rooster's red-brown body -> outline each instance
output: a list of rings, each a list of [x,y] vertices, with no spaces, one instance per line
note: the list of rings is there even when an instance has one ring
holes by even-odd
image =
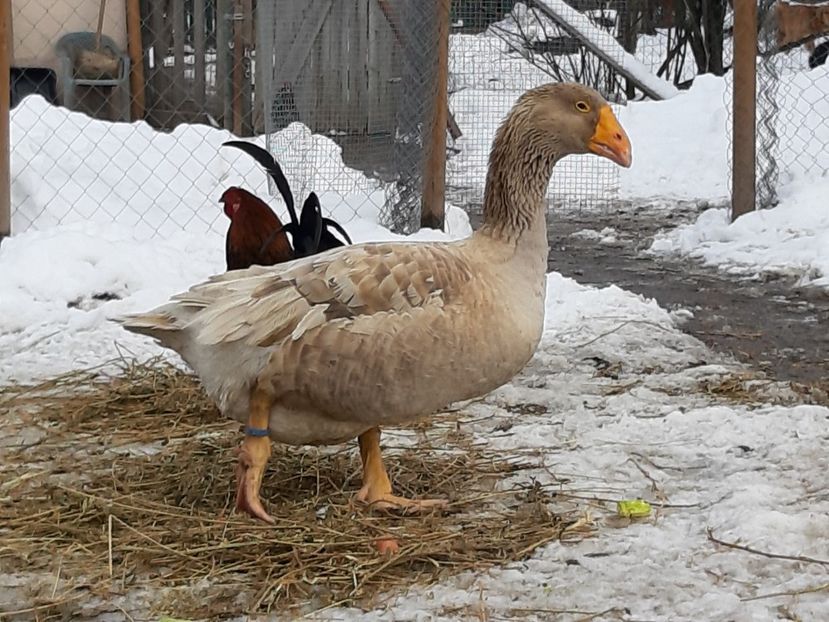
[[[253,265],[268,266],[288,261],[294,258],[294,252],[287,235],[282,229],[282,224],[278,217],[266,203],[251,193],[239,187],[230,187],[222,195],[220,200],[224,205],[224,211],[231,221],[226,238],[226,258],[227,270],[245,269]]]

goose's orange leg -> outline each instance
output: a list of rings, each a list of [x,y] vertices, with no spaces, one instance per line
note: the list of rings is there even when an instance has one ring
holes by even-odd
[[[357,499],[378,508],[399,510],[408,513],[413,513],[437,507],[443,507],[448,503],[444,500],[438,499],[412,500],[393,495],[390,480],[383,464],[380,446],[380,428],[372,428],[358,437],[363,470],[363,486],[357,494]]]
[[[237,491],[236,508],[268,523],[274,523],[273,518],[268,515],[261,503],[259,492],[263,476],[271,451],[270,439],[267,433],[272,402],[267,393],[259,388],[253,388],[250,399],[250,411],[245,434],[245,438],[241,446],[236,472],[237,480]]]

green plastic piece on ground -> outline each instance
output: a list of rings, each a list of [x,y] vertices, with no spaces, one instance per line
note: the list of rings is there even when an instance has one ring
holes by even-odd
[[[646,501],[639,499],[635,499],[631,500],[622,500],[617,503],[617,509],[618,515],[624,518],[640,518],[649,516],[651,512],[651,505]]]

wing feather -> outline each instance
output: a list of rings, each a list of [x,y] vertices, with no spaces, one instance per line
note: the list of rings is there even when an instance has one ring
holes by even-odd
[[[343,247],[332,252],[277,266],[252,277],[240,273],[239,280],[205,285],[204,295],[217,295],[209,288],[219,286],[223,292],[199,314],[200,337],[212,343],[242,339],[250,345],[269,346],[289,337],[296,341],[310,331],[335,320],[347,320],[345,327],[360,333],[379,328],[384,316],[376,317],[377,322],[353,321],[366,316],[404,313],[429,304],[442,306],[458,294],[472,276],[465,258],[450,244],[418,245],[404,243]]]
[[[269,267],[254,267],[218,275],[174,297],[171,303],[148,313],[135,315],[125,325],[144,326],[150,317],[156,318],[153,328],[158,332],[188,330],[200,344],[213,345],[240,342],[252,347],[270,347],[288,340],[297,341],[312,331],[329,327],[334,331],[322,341],[333,344],[347,338],[342,332],[363,335],[398,330],[389,320],[409,317],[418,309],[430,306],[440,308],[451,302],[471,280],[472,270],[457,244],[439,244],[383,243],[343,247],[324,253]]]

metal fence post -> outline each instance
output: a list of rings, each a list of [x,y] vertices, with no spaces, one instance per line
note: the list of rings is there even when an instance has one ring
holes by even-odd
[[[734,40],[733,118],[732,163],[732,196],[731,217],[732,221],[742,215],[755,210],[756,206],[756,93],[757,27],[757,0],[735,0],[734,5],[735,17]]]
[[[442,230],[444,224],[445,204],[446,136],[448,104],[448,56],[450,9],[450,0],[434,0],[438,36],[437,63],[433,109],[423,181],[423,194],[421,208],[421,226]]]
[[[0,0],[0,240],[11,234],[10,169],[10,69],[13,44],[11,34],[11,0]]]

